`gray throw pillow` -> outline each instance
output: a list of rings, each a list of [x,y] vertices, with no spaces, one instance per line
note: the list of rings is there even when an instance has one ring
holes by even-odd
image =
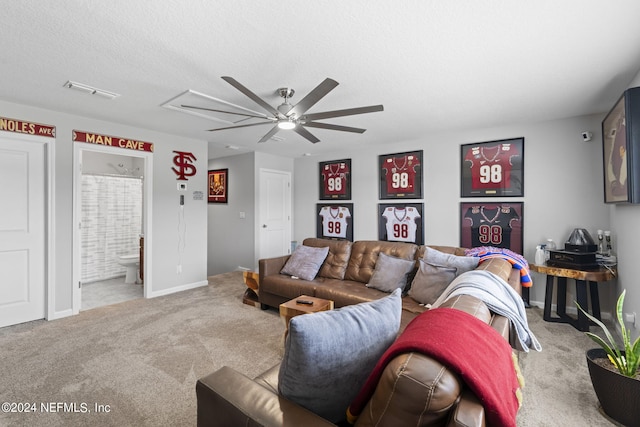
[[[327,256],[329,251],[329,247],[318,248],[301,245],[296,248],[285,264],[281,271],[281,273],[293,276],[306,280],[313,280],[317,274]]]
[[[297,316],[290,320],[288,333],[285,343],[285,350],[279,373],[279,391],[281,395],[332,422],[337,423],[345,419],[346,410],[363,385],[379,359],[396,338],[400,325],[402,306],[400,289],[396,289],[392,294],[376,301],[347,306],[334,310]]]
[[[415,265],[415,261],[394,257],[381,252],[378,257],[373,274],[369,282],[366,286],[386,292],[391,292],[399,287],[403,291],[407,283],[407,274],[412,271]]]
[[[419,260],[419,267],[415,277],[412,282],[408,295],[420,303],[425,304],[432,304],[442,293],[453,279],[464,272],[472,270],[476,268],[479,260],[477,257],[459,256],[442,252],[432,248],[427,247],[426,252],[423,258]]]

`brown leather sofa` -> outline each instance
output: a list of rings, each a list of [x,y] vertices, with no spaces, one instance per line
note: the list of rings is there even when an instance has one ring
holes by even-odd
[[[386,367],[376,390],[356,422],[356,426],[394,427],[404,425],[427,426],[485,426],[485,411],[478,398],[468,389],[460,378],[435,359],[415,351],[396,356]],[[287,257],[259,261],[260,273],[260,303],[276,308],[280,303],[304,294],[334,300],[337,307],[381,298],[387,294],[365,286],[374,270],[377,257],[380,252],[408,259],[418,259],[424,254],[425,248],[407,243],[369,241],[353,242],[307,239],[302,243],[308,246],[330,245],[330,252],[316,279],[311,281],[289,278],[279,273]],[[196,385],[198,426],[329,426],[333,424],[300,406],[280,396],[278,392],[278,364],[252,380],[227,366],[197,381]],[[459,309],[471,314],[490,325],[506,339],[513,343],[508,319],[492,313],[482,301],[470,296],[462,295],[448,299],[443,306]],[[520,276],[507,260],[491,259],[480,264],[477,268],[494,272],[520,292]],[[403,299],[402,329],[411,319],[427,309],[406,295]],[[439,250],[461,255],[464,251],[459,248],[434,246]],[[345,280],[337,279],[341,273]]]

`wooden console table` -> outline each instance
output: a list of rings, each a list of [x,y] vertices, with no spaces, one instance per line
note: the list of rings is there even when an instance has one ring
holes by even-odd
[[[611,281],[616,275],[614,271],[602,267],[596,270],[581,270],[532,264],[529,269],[547,275],[543,319],[549,322],[557,322],[568,323],[580,331],[588,331],[591,323],[587,317],[578,309],[577,319],[566,314],[566,299],[567,279],[574,279],[576,284],[576,301],[583,309],[588,310],[587,284],[591,299],[591,313],[596,319],[601,320],[598,286],[598,282]],[[554,285],[557,281],[557,292],[556,317],[551,316],[551,307]]]

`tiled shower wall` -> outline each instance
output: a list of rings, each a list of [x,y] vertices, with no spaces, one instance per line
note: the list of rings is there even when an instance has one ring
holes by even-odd
[[[143,179],[135,177],[119,177],[82,174],[82,222],[81,245],[82,251],[81,282],[85,283],[102,280],[124,275],[127,269],[118,263],[118,257],[123,255],[139,254],[139,236],[142,232]]]

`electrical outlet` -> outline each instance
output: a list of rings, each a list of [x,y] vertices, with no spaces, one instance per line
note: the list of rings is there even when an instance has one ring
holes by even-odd
[[[182,272],[182,265],[177,265],[176,272],[177,274],[181,274]]]
[[[633,324],[634,328],[637,328],[638,326],[637,321],[637,317],[635,312],[631,313],[625,313],[625,321]]]

